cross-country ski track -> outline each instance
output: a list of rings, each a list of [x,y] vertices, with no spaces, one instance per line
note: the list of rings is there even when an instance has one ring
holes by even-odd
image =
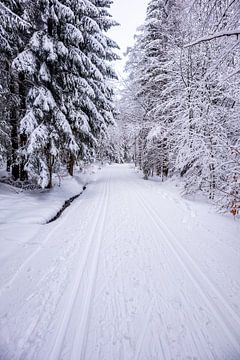
[[[240,360],[240,238],[228,237],[228,231],[232,226],[233,220],[215,213],[209,205],[192,202],[165,188],[160,182],[143,180],[131,165],[111,165],[102,169],[95,181],[89,184],[87,190],[63,214],[56,222],[42,226],[38,235],[22,245],[21,250],[11,253],[7,267],[0,266],[0,360],[180,360]],[[234,223],[234,230],[239,225]]]

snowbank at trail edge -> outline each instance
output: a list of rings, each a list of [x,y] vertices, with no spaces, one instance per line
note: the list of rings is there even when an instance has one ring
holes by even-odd
[[[66,200],[78,194],[82,191],[85,184],[95,180],[99,165],[92,165],[77,174],[73,177],[66,175],[61,177],[61,182],[59,187],[59,178],[55,176],[54,180],[55,186],[50,190],[43,190],[25,191],[6,184],[0,183],[0,231],[1,247],[0,262],[16,247],[16,243],[21,244],[25,243],[32,239],[42,226],[55,216],[62,207]]]

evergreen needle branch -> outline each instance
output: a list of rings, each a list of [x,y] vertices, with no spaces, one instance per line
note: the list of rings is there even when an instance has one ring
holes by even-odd
[[[8,8],[1,2],[0,3],[0,9],[2,8],[3,10],[7,12],[13,17],[16,19],[17,19],[29,27],[32,27],[32,25],[28,22],[23,19],[19,16],[13,12]]]

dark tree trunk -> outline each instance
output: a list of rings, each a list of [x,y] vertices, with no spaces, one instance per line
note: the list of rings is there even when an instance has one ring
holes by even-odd
[[[25,169],[25,165],[26,163],[25,158],[21,157],[20,168],[20,180],[23,181],[28,180],[28,174],[26,170]],[[22,134],[20,136],[20,146],[23,147],[26,145],[27,139],[26,135]]]
[[[74,175],[74,171],[75,159],[73,155],[71,155],[68,162],[67,167],[68,172],[70,176],[73,176]]]
[[[17,156],[17,154],[19,146],[18,139],[18,129],[16,117],[17,116],[16,113],[15,109],[12,109],[11,112],[11,157],[11,161],[12,165],[11,170],[12,172],[12,176],[14,180],[18,180],[20,175],[19,166]]]
[[[53,184],[52,185],[52,180],[53,170],[54,162],[55,160],[53,155],[49,155],[48,165],[49,173],[49,181],[47,187],[49,189],[51,189]]]
[[[13,179],[15,180],[19,179],[19,166],[17,157],[17,153],[19,148],[18,129],[18,105],[17,101],[18,89],[18,84],[16,76],[9,70],[10,82],[9,86],[10,86],[11,99],[12,99],[10,106],[10,114],[11,136],[11,140],[10,138],[11,144],[11,171]]]
[[[26,112],[26,105],[27,89],[26,84],[25,77],[23,73],[18,74],[19,86],[20,106],[20,117],[22,118]],[[24,181],[28,179],[28,174],[26,170],[25,169],[25,165],[26,161],[24,157],[22,156],[21,156],[19,168],[20,172],[20,180]],[[26,145],[27,141],[27,137],[26,134],[20,134],[20,148],[22,148]]]
[[[11,159],[11,153],[10,155],[8,151],[7,153],[7,158],[6,167],[6,171],[9,172],[11,171],[11,162],[12,164]]]

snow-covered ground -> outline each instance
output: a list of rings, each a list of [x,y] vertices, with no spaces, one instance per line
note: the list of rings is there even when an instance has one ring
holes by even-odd
[[[240,360],[240,226],[238,221],[216,213],[214,208],[204,203],[187,201],[180,196],[179,189],[170,184],[165,185],[154,181],[144,181],[130,165],[112,165],[103,169],[88,186],[87,191],[67,209],[56,222],[46,225],[36,224],[35,215],[43,194],[27,202],[26,195],[1,192],[0,286],[0,359],[45,360],[131,360],[169,359]],[[7,203],[13,208],[2,213]],[[45,212],[38,218],[45,219]]]
[[[65,201],[81,192],[86,184],[94,179],[98,170],[98,165],[91,165],[85,169],[83,173],[78,173],[73,178],[63,173],[60,178],[56,177],[54,179],[55,185],[52,190],[42,190],[26,191],[0,182],[0,265],[1,269],[0,274],[0,282],[5,281],[15,273],[24,259],[32,250],[31,248],[40,234],[44,239],[50,229],[45,224],[55,216],[65,203]],[[8,174],[0,169],[0,176],[5,176]]]

